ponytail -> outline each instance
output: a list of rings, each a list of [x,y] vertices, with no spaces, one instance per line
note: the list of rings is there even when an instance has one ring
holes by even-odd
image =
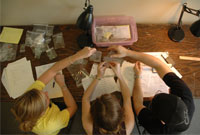
[[[21,122],[19,127],[20,127],[21,130],[27,132],[32,130],[35,125],[37,121],[32,121],[34,120],[30,121],[27,121]]]
[[[20,122],[20,126],[19,126],[21,130],[27,132],[27,131],[31,131],[35,125],[37,121],[41,116],[44,111],[45,111],[47,106],[46,105],[46,99],[43,93],[40,91],[33,89],[25,93],[21,96],[17,98],[11,111],[19,122]]]

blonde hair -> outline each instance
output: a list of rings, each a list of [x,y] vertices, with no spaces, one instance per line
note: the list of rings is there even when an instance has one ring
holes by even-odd
[[[21,96],[17,98],[12,109],[11,110],[14,115],[15,115],[16,119],[20,122],[20,126],[19,126],[22,131],[31,131],[32,129],[35,125],[37,121],[41,116],[42,114],[46,109],[46,100],[44,96],[39,90],[33,89],[25,93]]]

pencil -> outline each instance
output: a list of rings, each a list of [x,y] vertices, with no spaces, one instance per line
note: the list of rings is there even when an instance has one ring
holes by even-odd
[[[55,82],[53,82],[53,89],[55,86]]]

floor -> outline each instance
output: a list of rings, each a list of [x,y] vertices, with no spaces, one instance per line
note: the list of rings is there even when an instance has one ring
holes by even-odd
[[[1,124],[1,130],[0,134],[2,135],[7,134],[5,135],[12,134],[10,135],[17,134],[32,134],[30,133],[25,133],[21,132],[18,128],[18,123],[15,119],[13,115],[11,114],[10,109],[12,105],[12,103],[8,102],[1,102],[1,118],[0,116]],[[200,134],[200,127],[199,129],[200,121],[200,99],[195,99],[195,106],[196,108],[192,122],[189,129],[186,131],[182,133],[185,134],[192,134],[192,135],[196,134]],[[67,134],[84,134],[84,130],[83,129],[80,121],[81,119],[81,106],[79,103],[79,108],[70,126],[70,129],[68,130],[63,130],[62,132],[63,134],[67,132],[69,133]],[[133,134],[138,134],[138,132],[136,126],[135,127],[133,131]]]

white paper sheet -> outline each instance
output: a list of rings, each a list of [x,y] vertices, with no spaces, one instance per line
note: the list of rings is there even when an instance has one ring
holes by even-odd
[[[114,77],[106,77],[105,77],[101,79],[97,85],[91,96],[91,101],[102,95],[107,93],[111,93],[115,91],[120,91],[120,90],[117,84],[114,79]],[[89,86],[93,80],[93,78],[87,77],[83,79],[82,80],[82,84],[85,91]],[[90,76],[94,76],[93,77],[97,74],[97,69],[98,65],[97,64],[93,64],[90,74]],[[104,75],[105,76],[113,75],[114,76],[114,74],[112,70],[112,69],[107,68]]]
[[[96,98],[101,96],[102,95],[107,93],[111,93],[115,91],[120,91],[114,79],[115,78],[110,77],[108,78],[104,78],[100,80],[96,87],[91,96],[91,100],[90,98],[91,101],[96,99]],[[87,78],[82,79],[82,83],[85,91],[87,89],[93,80],[93,78],[85,77]]]
[[[142,75],[142,80],[141,78],[142,85],[142,89],[144,97],[149,97],[153,96],[158,93],[169,93],[169,88],[159,76],[157,73],[153,73],[152,70],[152,68],[147,66],[143,66]]]
[[[49,98],[54,98],[63,97],[63,95],[61,89],[57,83],[56,83],[54,79],[52,79],[46,86],[43,90],[43,91],[47,91],[48,93]],[[50,63],[50,64],[43,65],[35,67],[36,71],[37,78],[40,78],[38,77],[47,70],[52,66],[53,66],[54,63]],[[61,71],[60,71],[61,73],[63,72]],[[54,84],[52,83],[55,83],[55,86]],[[54,87],[52,86],[54,85]]]
[[[152,73],[152,68],[147,66],[142,66],[141,83],[142,90],[143,92],[143,96],[145,97],[149,97],[153,96],[158,93],[168,93],[168,87],[164,82],[159,76],[157,73]],[[130,90],[132,96],[132,93],[134,85],[134,72],[133,68],[135,64],[125,61],[124,61],[121,68],[122,72],[122,75],[127,83]]]

